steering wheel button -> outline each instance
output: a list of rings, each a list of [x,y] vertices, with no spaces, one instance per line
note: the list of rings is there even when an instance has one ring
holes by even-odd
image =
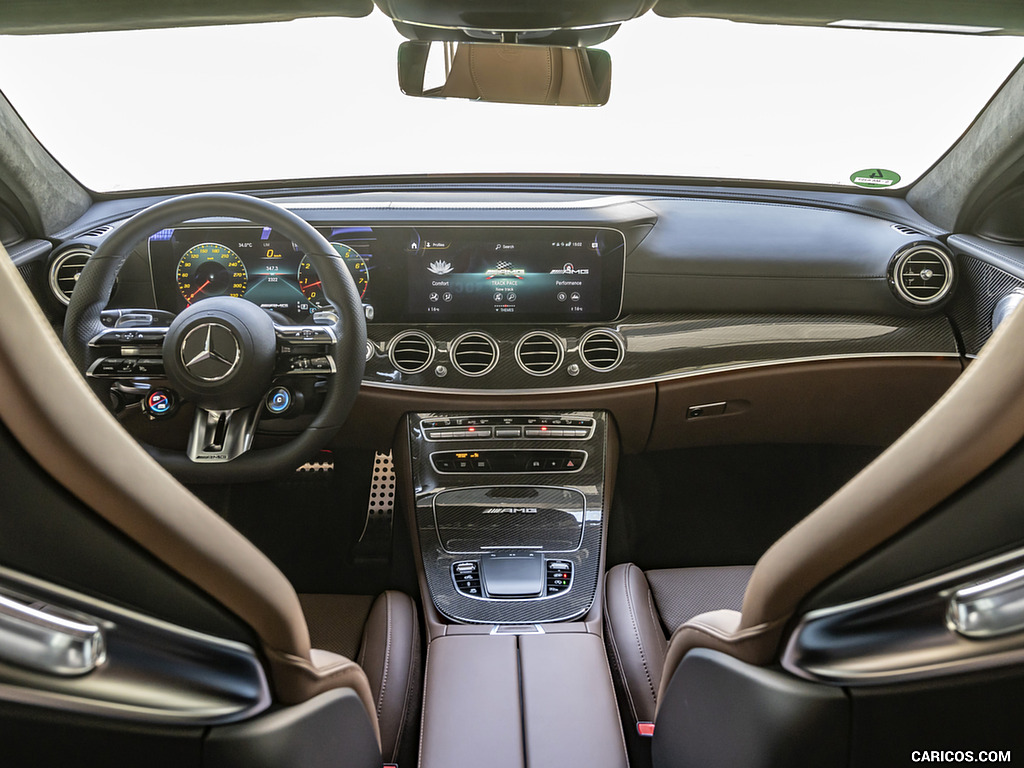
[[[164,371],[162,359],[156,358],[144,358],[138,360],[135,367],[135,373],[142,376],[151,376],[162,375]]]
[[[279,415],[285,413],[290,407],[292,403],[292,397],[290,391],[284,387],[275,387],[268,395],[266,401],[266,407],[272,414]]]

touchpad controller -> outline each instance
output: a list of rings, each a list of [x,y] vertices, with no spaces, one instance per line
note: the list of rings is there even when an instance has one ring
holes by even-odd
[[[492,555],[481,558],[481,572],[484,588],[488,596],[499,598],[504,597],[537,597],[542,594],[545,586],[545,572],[543,556],[539,552],[507,555]]]

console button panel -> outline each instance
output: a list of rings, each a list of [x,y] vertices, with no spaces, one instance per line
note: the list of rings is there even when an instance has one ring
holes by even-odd
[[[442,473],[531,473],[554,472],[578,472],[586,463],[587,454],[583,451],[565,451],[541,449],[533,450],[511,450],[498,449],[494,450],[436,452],[430,456],[434,469]]]
[[[569,590],[572,584],[573,570],[573,565],[571,560],[549,560],[546,564],[546,577],[545,594],[548,596],[556,595]]]
[[[583,417],[553,416],[542,415],[506,416],[464,416],[421,420],[420,426],[423,436],[429,441],[489,439],[563,439],[586,440],[592,436],[595,425],[594,419]]]
[[[465,561],[452,564],[452,575],[456,588],[460,593],[472,597],[482,597],[483,593],[481,581],[479,563],[475,561]]]
[[[508,595],[490,595],[483,587],[481,577],[481,566],[478,560],[467,560],[453,563],[451,567],[451,575],[457,591],[463,595],[474,598],[495,599],[508,599]],[[544,564],[544,588],[543,597],[552,597],[569,591],[572,586],[574,569],[572,560],[566,559],[547,559]]]

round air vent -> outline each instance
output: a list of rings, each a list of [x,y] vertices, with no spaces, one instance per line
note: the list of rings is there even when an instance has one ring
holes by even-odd
[[[479,332],[470,332],[460,336],[451,343],[450,350],[450,359],[457,370],[467,376],[481,376],[491,371],[497,363],[498,355],[497,343],[491,337]]]
[[[516,345],[515,352],[516,359],[521,368],[532,375],[541,376],[550,374],[560,366],[563,358],[563,351],[561,342],[556,336],[544,331],[534,331],[523,336]]]
[[[952,259],[945,250],[936,245],[918,243],[909,246],[897,252],[890,265],[889,276],[890,285],[899,298],[910,305],[918,307],[930,307],[938,304],[948,296],[954,284],[954,269]]]
[[[600,329],[596,329],[588,332],[581,338],[579,347],[581,359],[591,369],[600,372],[610,371],[618,366],[622,361],[624,354],[624,343],[618,335],[611,331]]]
[[[79,247],[69,249],[58,255],[50,265],[49,276],[49,285],[55,297],[64,305],[68,305],[73,291],[81,273],[93,252],[90,248]]]
[[[424,333],[414,330],[400,332],[389,342],[389,358],[396,369],[404,373],[411,374],[422,372],[429,366],[434,356],[435,348],[433,340]]]

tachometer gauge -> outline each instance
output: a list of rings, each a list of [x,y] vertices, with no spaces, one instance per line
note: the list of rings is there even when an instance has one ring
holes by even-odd
[[[233,251],[225,246],[215,243],[202,243],[192,247],[180,258],[177,269],[177,284],[182,296],[189,305],[204,298],[223,295],[241,297],[246,291],[248,280],[247,271],[240,257]]]
[[[368,268],[362,256],[352,248],[342,243],[330,243],[343,259],[355,283],[361,298],[365,296],[368,286]],[[297,278],[301,290],[310,302],[322,306],[323,300],[320,279],[308,256],[305,256],[300,263]]]

